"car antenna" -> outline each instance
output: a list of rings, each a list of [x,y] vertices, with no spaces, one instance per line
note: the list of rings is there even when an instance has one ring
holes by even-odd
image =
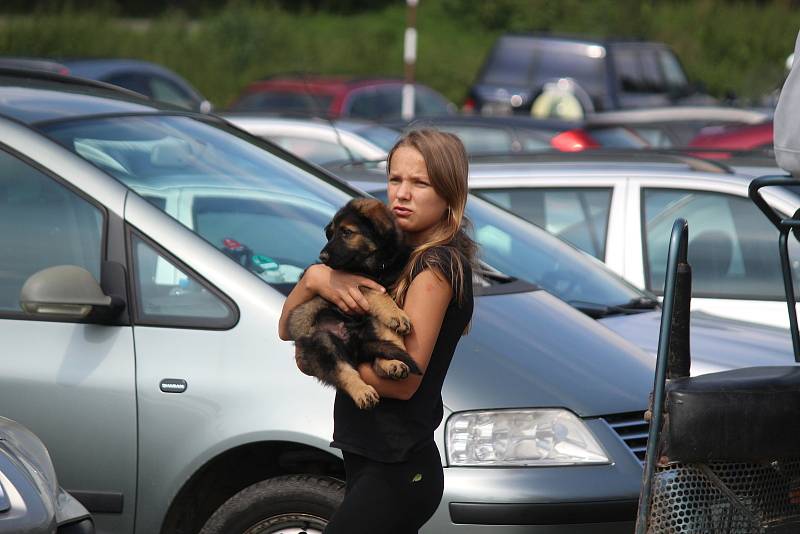
[[[341,133],[328,113],[320,110],[317,101],[313,96],[309,88],[309,82],[307,72],[304,71],[301,76],[306,94],[306,96],[310,99],[311,107],[313,111],[313,115],[325,120],[333,130],[338,144],[342,147],[347,154],[350,163],[352,164],[356,163],[356,159],[350,149],[346,146],[341,137]]]

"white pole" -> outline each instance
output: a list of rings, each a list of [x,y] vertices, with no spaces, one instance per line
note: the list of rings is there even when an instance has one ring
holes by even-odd
[[[414,116],[415,89],[414,86],[414,72],[417,53],[417,32],[415,27],[416,17],[416,8],[419,0],[406,0],[407,6],[407,25],[404,37],[404,84],[402,94],[402,100],[401,115],[404,120],[412,120]]]

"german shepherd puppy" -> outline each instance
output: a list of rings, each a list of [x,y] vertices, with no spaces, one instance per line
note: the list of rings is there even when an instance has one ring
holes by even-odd
[[[366,288],[361,288],[370,306],[370,314],[354,316],[343,313],[338,307],[319,296],[297,307],[290,315],[288,328],[297,348],[302,367],[321,381],[347,392],[361,410],[373,407],[380,400],[376,390],[362,380],[355,367],[362,362],[370,362],[378,376],[400,379],[406,378],[409,373],[423,374],[406,351],[402,336],[411,332],[412,325],[408,317],[396,304],[389,295]],[[403,234],[389,209],[380,201],[373,199],[353,199],[338,211],[325,229],[328,241],[319,256],[320,260],[331,268],[369,277],[385,287],[392,286],[408,261],[410,250],[403,242]]]

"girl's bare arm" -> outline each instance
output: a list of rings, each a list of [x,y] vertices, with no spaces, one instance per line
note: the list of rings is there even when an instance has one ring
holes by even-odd
[[[365,277],[334,270],[323,264],[316,264],[309,267],[290,293],[284,303],[279,321],[278,331],[280,339],[287,341],[291,339],[288,329],[288,317],[295,308],[318,295],[333,303],[346,313],[366,313],[369,309],[369,304],[358,286],[368,287],[384,293],[385,289],[381,285]]]
[[[452,288],[444,276],[437,270],[427,269],[415,277],[408,289],[403,309],[410,319],[413,326],[412,332],[404,338],[407,351],[424,373],[428,365],[441,328],[442,322],[453,293]],[[375,373],[370,364],[364,363],[359,366],[358,371],[365,382],[373,386],[381,397],[385,397],[406,400],[410,399],[417,390],[423,376],[410,374],[407,378],[400,380],[382,378]]]

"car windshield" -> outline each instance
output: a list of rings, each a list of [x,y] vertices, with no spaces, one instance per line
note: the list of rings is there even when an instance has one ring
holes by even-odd
[[[607,307],[612,308],[650,300],[651,296],[633,286],[612,272],[600,261],[562,241],[540,228],[479,198],[470,195],[467,211],[473,226],[474,237],[480,246],[482,260],[503,272],[536,284],[563,300],[579,308]]]
[[[326,241],[324,227],[338,209],[356,194],[333,180],[328,181],[253,143],[225,125],[182,116],[148,114],[111,116],[96,118],[68,119],[38,125],[44,133],[111,175],[265,281],[286,294],[297,281],[306,267],[315,262]],[[501,273],[495,275],[476,276],[473,283],[486,289],[514,281]],[[528,291],[532,288],[518,282],[516,291]]]
[[[626,311],[622,308],[646,308],[655,306],[655,297],[635,287],[612,272],[600,261],[564,242],[535,225],[494,205],[470,194],[467,205],[467,215],[472,224],[473,236],[480,246],[480,259],[503,273],[531,282],[578,308],[596,316]],[[387,199],[385,190],[373,190],[372,194],[383,201]]]
[[[337,209],[351,198],[344,190],[218,126],[183,116],[148,115],[132,116],[128,115],[95,119],[69,120],[40,126],[46,134],[107,172],[269,283],[284,286],[295,283],[305,268],[315,261],[326,241],[323,229]]]

